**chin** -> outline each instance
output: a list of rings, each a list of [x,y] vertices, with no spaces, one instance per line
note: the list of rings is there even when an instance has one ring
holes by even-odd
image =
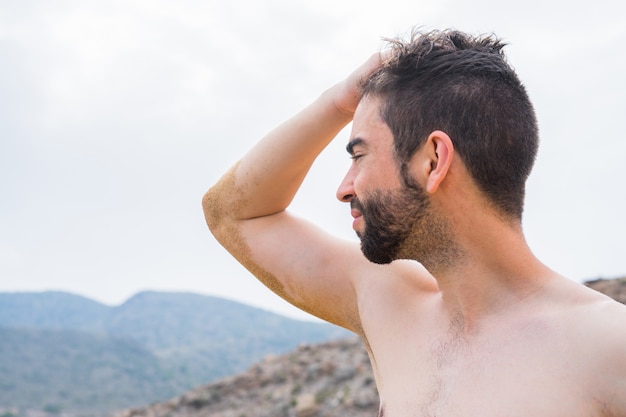
[[[372,248],[365,245],[362,240],[361,245],[361,250],[363,254],[370,262],[381,265],[391,264],[390,263],[397,259],[391,252],[383,250],[379,248]]]

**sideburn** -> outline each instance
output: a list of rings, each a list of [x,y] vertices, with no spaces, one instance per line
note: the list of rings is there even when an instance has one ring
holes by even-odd
[[[435,211],[426,192],[409,173],[408,163],[403,161],[400,165],[400,176],[404,186],[414,198],[422,201],[423,210],[414,223],[411,232],[404,240],[398,251],[398,258],[418,260],[434,276],[456,264],[462,259],[463,253],[462,249],[456,240],[454,230],[447,218],[441,213]]]

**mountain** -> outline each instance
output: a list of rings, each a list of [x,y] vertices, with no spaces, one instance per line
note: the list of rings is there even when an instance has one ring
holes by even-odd
[[[328,324],[294,320],[273,313],[221,298],[185,293],[141,292],[118,306],[107,306],[86,298],[62,292],[38,293],[0,293],[0,411],[14,409],[39,409],[72,411],[81,415],[90,415],[165,399],[220,377],[242,371],[265,355],[284,353],[303,343],[311,343],[347,336],[347,331]]]
[[[94,330],[93,326],[102,323],[111,308],[87,298],[72,294],[61,292],[44,292],[42,293],[0,293],[0,326],[18,328],[34,328],[54,330]]]
[[[13,329],[1,328],[0,333],[0,402],[1,408],[37,408],[47,410],[73,409],[82,411],[84,415],[90,415],[100,410],[116,409],[120,404],[139,404],[159,398],[167,398],[184,387],[180,381],[166,374],[158,358],[139,343],[130,339],[119,339],[101,335],[93,335],[85,332],[32,329]]]

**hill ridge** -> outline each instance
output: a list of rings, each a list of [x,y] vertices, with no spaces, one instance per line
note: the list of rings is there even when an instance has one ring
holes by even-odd
[[[192,293],[142,291],[117,306],[107,306],[82,296],[57,291],[36,293],[0,294],[0,385],[11,389],[0,389],[0,412],[4,408],[33,406],[43,408],[90,411],[80,404],[89,404],[92,411],[107,411],[166,399],[206,382],[242,371],[265,355],[287,352],[303,342],[317,342],[345,336],[347,332],[329,324],[301,321],[231,300]],[[96,396],[88,401],[90,386],[100,386],[108,395]],[[90,355],[88,351],[98,351],[99,355]],[[45,345],[47,352],[40,350]]]

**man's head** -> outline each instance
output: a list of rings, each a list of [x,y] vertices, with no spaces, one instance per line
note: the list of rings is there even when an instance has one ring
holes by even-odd
[[[431,133],[437,130],[445,132],[451,139],[455,150],[478,187],[497,212],[506,219],[517,222],[521,220],[525,190],[525,183],[534,162],[538,146],[538,130],[533,108],[523,86],[502,53],[503,43],[492,37],[473,37],[457,31],[437,31],[426,33],[415,32],[409,41],[391,40],[392,52],[382,67],[362,83],[362,96],[380,100],[380,116],[392,132],[396,156],[403,172],[407,172],[406,165]]]
[[[451,141],[444,132],[437,131],[430,135],[428,141],[432,146],[423,148],[417,152],[421,157],[414,164],[422,167],[422,170],[401,170],[394,149],[394,139],[391,131],[380,115],[380,99],[365,96],[359,104],[354,115],[351,137],[346,149],[354,159],[349,170],[337,191],[339,201],[349,202],[354,219],[353,228],[361,240],[361,248],[366,258],[375,263],[385,264],[397,259],[417,259],[432,272],[445,268],[460,259],[460,249],[451,223],[447,217],[449,213],[434,207],[430,193],[438,187],[437,182],[446,175],[452,159]],[[477,188],[471,183],[471,188]],[[454,200],[460,198],[455,195]]]

